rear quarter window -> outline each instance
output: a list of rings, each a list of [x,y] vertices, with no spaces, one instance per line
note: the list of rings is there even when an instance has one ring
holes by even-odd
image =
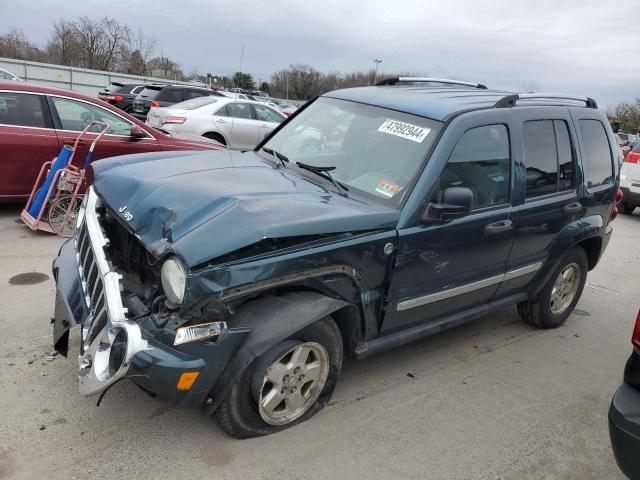
[[[611,183],[613,180],[613,158],[606,131],[604,126],[600,121],[591,119],[581,119],[579,122],[583,144],[583,164],[585,183],[588,188],[592,188]]]
[[[150,100],[154,99],[158,96],[161,91],[160,89],[148,88],[143,88],[139,93],[140,96],[145,99]]]

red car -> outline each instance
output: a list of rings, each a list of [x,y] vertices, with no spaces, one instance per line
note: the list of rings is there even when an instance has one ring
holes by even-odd
[[[109,133],[103,136],[94,151],[93,160],[120,155],[167,150],[216,150],[224,147],[216,142],[203,138],[188,139],[171,137],[158,131],[103,101],[75,92],[20,82],[0,81],[0,201],[13,201],[28,198],[42,165],[57,155],[64,144],[72,144],[79,132],[92,120],[98,120],[112,125]],[[84,160],[88,146],[95,134],[88,134],[87,141],[80,144],[73,164],[80,165],[80,159]]]

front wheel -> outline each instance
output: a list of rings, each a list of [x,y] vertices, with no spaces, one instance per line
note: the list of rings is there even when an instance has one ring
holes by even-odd
[[[323,408],[328,402],[332,394],[341,370],[343,353],[342,340],[338,327],[330,317],[326,317],[276,345],[254,361],[243,373],[240,381],[232,387],[215,413],[216,419],[224,431],[232,437],[247,438],[265,435],[279,431],[306,420]]]
[[[580,298],[586,281],[588,266],[586,254],[581,247],[573,247],[565,256],[538,296],[525,302],[521,302],[518,306],[518,311],[526,322],[540,328],[555,328],[563,324],[572,312]]]

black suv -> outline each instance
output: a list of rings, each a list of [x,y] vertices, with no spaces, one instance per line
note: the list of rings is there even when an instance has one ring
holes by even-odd
[[[148,84],[138,94],[133,102],[133,107],[132,114],[137,118],[143,121],[146,120],[147,114],[151,107],[166,107],[190,99],[205,96],[223,96],[223,95],[205,87],[192,86],[188,85],[176,85]]]
[[[76,238],[64,243],[52,268],[58,287],[54,327],[55,348],[66,354],[70,327],[81,324],[80,392],[85,395],[100,394],[120,379],[130,379],[151,394],[178,406],[202,406],[233,437],[264,435],[306,420],[327,404],[338,381],[344,354],[360,358],[457,326],[495,310],[515,305],[525,321],[539,328],[557,328],[567,319],[581,296],[588,271],[595,267],[609,241],[618,185],[617,147],[606,117],[592,99],[500,92],[477,84],[444,80],[395,78],[376,86],[333,91],[308,103],[252,151],[144,154],[128,161],[106,159],[93,164],[94,181],[79,215]],[[322,139],[323,149],[311,151],[304,147],[309,139]]]
[[[98,98],[109,103],[130,114],[132,110],[133,101],[138,93],[143,90],[144,86],[139,84],[126,84],[118,82],[112,82],[109,86],[105,87],[104,91],[98,93]]]

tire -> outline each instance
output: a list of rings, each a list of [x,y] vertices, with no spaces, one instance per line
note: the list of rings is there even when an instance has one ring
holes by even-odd
[[[630,215],[628,214],[632,214],[636,207],[636,205],[629,204],[628,202],[621,202],[618,206],[620,213]]]
[[[249,438],[271,434],[303,422],[321,410],[329,401],[334,390],[342,367],[343,347],[340,331],[331,317],[325,318],[307,327],[271,348],[248,366],[242,374],[239,382],[233,385],[213,415],[222,429],[230,436],[236,438]],[[319,394],[314,389],[311,382],[306,378],[310,389],[306,391],[310,396],[305,408],[295,418],[281,417],[282,423],[276,424],[272,417],[269,424],[265,419],[263,409],[259,408],[258,403],[260,397],[274,391],[279,392],[282,384],[274,388],[266,378],[286,371],[276,367],[284,368],[283,360],[291,364],[293,357],[289,357],[290,352],[306,348],[316,348],[318,344],[327,353],[326,378]],[[298,395],[302,398],[303,389],[308,387],[304,379],[297,384],[300,388]],[[282,411],[288,411],[284,400],[277,405],[283,405]],[[311,360],[316,358],[312,355],[308,355]],[[282,391],[290,389],[288,385]],[[298,382],[296,373],[294,380]]]
[[[211,133],[205,133],[203,136],[210,139],[214,140],[223,145],[226,146],[227,144],[223,136],[219,134],[214,132],[209,132]]]
[[[563,324],[572,312],[580,298],[586,281],[588,264],[585,251],[580,247],[574,247],[564,257],[538,296],[518,305],[518,311],[524,320],[528,323],[539,328],[556,328]],[[556,281],[560,281],[559,276],[564,273],[565,278],[571,270],[573,276],[577,274],[575,286],[571,281],[560,282],[565,284],[557,287]],[[566,290],[572,292],[570,298],[560,294],[553,297],[554,287],[561,292]],[[569,282],[572,287],[565,287]]]

